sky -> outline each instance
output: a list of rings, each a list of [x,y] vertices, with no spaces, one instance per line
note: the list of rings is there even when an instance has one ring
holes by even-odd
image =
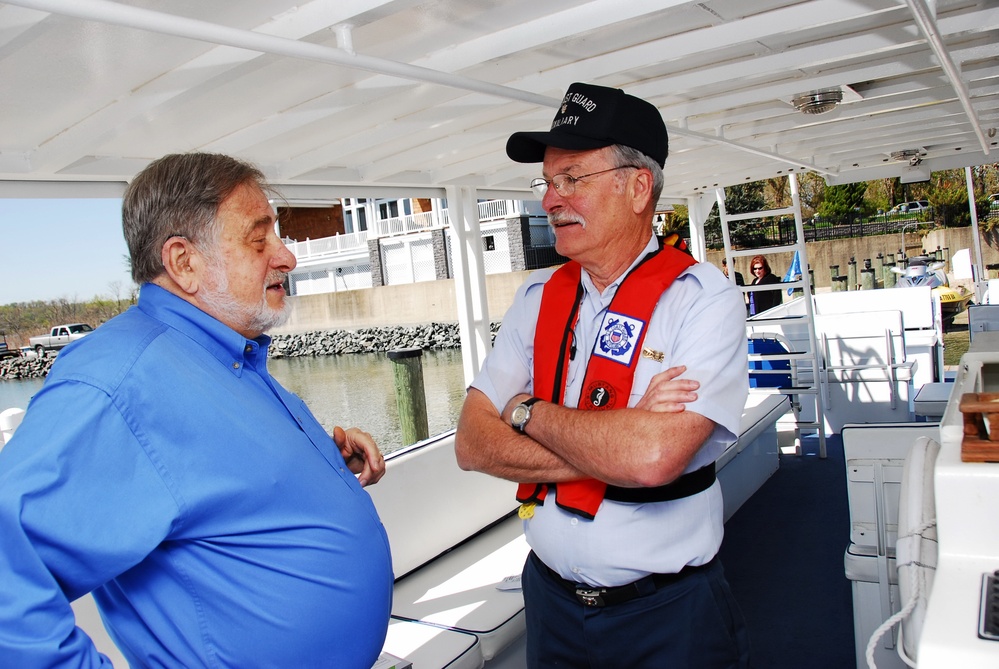
[[[86,302],[97,296],[113,297],[112,283],[118,282],[120,295],[128,295],[133,284],[126,263],[127,249],[121,230],[121,199],[24,199],[0,198],[0,305],[39,300],[48,301],[64,298],[72,302]]]

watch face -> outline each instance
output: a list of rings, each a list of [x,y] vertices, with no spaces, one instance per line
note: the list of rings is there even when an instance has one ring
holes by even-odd
[[[524,421],[526,421],[529,415],[529,408],[519,404],[513,411],[511,417],[512,423],[516,426],[522,425]]]

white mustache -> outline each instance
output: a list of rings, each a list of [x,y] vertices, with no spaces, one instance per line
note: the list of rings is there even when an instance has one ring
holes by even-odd
[[[586,223],[585,219],[579,215],[573,212],[561,211],[556,211],[548,214],[548,222],[553,227],[560,225],[577,223],[581,225],[585,230]]]

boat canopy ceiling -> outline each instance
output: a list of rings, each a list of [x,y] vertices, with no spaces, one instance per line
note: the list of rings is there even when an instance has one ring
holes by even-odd
[[[152,160],[167,153],[198,150],[227,153],[253,161],[290,197],[324,199],[361,195],[443,195],[445,186],[473,186],[480,197],[529,197],[528,182],[540,174],[540,166],[513,163],[504,153],[511,132],[547,129],[568,85],[576,80],[616,87],[657,104],[671,132],[663,202],[678,202],[726,186],[807,171],[819,172],[831,184],[898,176],[918,182],[931,171],[996,162],[999,97],[999,3],[994,0],[710,0],[695,3],[672,0],[252,0],[219,3],[200,0],[17,0],[0,4],[0,196],[119,195],[123,184]]]

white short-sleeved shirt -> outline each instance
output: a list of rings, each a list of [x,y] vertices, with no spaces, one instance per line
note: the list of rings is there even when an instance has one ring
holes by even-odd
[[[720,485],[716,482],[711,488],[693,496],[665,502],[634,504],[604,500],[594,520],[588,520],[559,508],[550,497],[525,524],[526,538],[539,557],[566,579],[603,587],[625,584],[651,573],[675,573],[687,565],[705,564],[717,553],[723,535],[723,509]],[[628,406],[637,404],[655,374],[681,364],[687,367],[684,378],[699,380],[698,399],[685,407],[716,422],[715,429],[685,470],[690,472],[712,462],[735,440],[748,392],[748,373],[744,302],[739,291],[713,265],[698,263],[685,270],[661,296],[648,326],[644,347],[663,354],[661,362],[640,356]],[[555,269],[533,272],[521,287],[503,321],[493,349],[471,386],[486,394],[500,412],[516,393],[533,393],[534,338],[543,287]],[[590,354],[597,341],[602,320],[619,283],[612,284],[600,295],[585,271],[581,273],[584,292],[574,333],[578,351],[568,367],[565,405],[576,407]],[[634,264],[658,244],[653,237]]]

